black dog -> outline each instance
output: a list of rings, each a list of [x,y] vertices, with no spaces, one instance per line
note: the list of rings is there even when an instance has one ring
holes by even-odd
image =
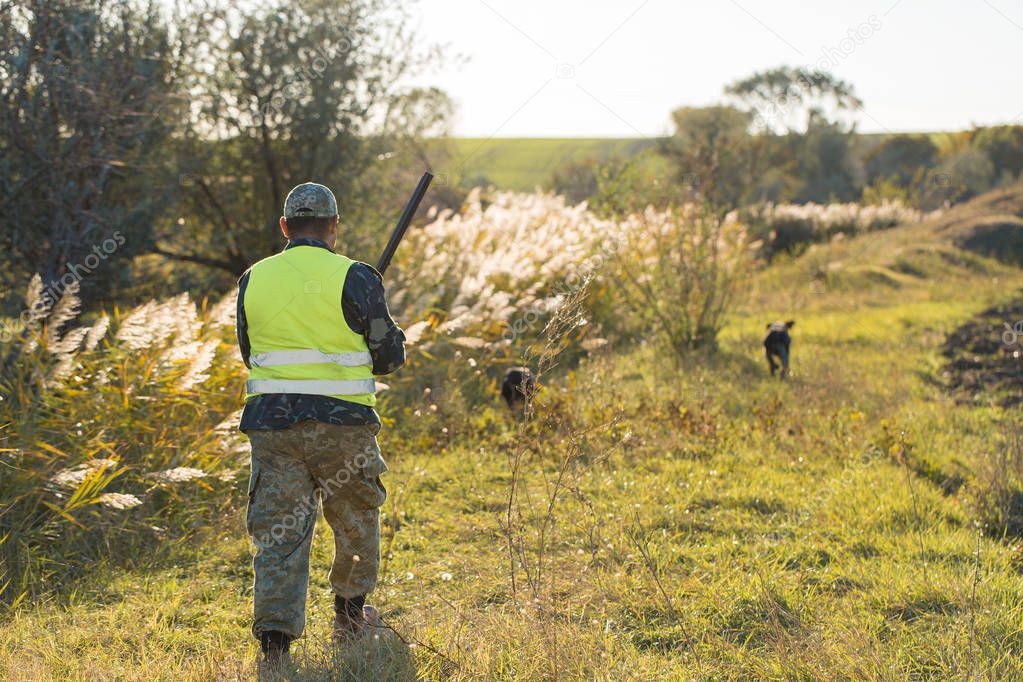
[[[501,395],[511,410],[530,403],[535,392],[535,379],[531,370],[525,367],[514,367],[505,372],[501,388]]]
[[[780,365],[781,371],[779,376],[783,379],[789,375],[789,368],[791,337],[788,331],[794,326],[795,322],[790,320],[785,322],[775,322],[767,325],[768,332],[763,342],[770,369],[771,375],[774,376]]]

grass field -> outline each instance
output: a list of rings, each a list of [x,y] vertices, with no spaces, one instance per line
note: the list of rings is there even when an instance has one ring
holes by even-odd
[[[530,192],[538,187],[549,188],[553,172],[561,165],[573,161],[596,160],[602,162],[617,156],[626,160],[655,145],[657,141],[652,139],[521,138],[453,138],[454,155],[450,163],[454,169],[437,169],[442,173],[463,178],[472,186],[493,185],[499,189]]]
[[[495,400],[470,415],[382,408],[387,424],[381,442],[388,464],[381,583],[373,598],[392,627],[340,658],[326,647],[331,610],[326,575],[332,544],[322,521],[316,538],[307,635],[298,642],[292,679],[599,679],[603,680],[718,679],[1023,679],[1023,555],[1018,537],[999,532],[989,510],[1018,513],[1018,498],[997,496],[1023,468],[1023,421],[989,394],[962,401],[944,386],[946,336],[991,305],[1020,298],[1023,271],[959,249],[952,238],[981,212],[1006,209],[997,198],[937,222],[824,245],[760,272],[723,336],[721,353],[695,357],[679,368],[643,339],[552,373],[539,397],[536,419],[521,424]],[[7,614],[0,632],[0,677],[7,679],[251,679],[258,651],[247,630],[251,596],[250,545],[243,532],[245,481],[239,479],[218,520],[143,555],[100,563],[72,589]],[[765,321],[795,316],[793,378],[785,383],[769,380],[758,348]]]

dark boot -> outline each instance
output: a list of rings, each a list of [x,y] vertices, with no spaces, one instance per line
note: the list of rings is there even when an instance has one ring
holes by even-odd
[[[280,674],[286,666],[290,664],[290,657],[289,650],[291,637],[285,633],[277,631],[266,631],[260,633],[260,644],[262,655],[260,666],[261,680],[264,672],[269,676],[275,676]]]
[[[365,595],[348,599],[335,595],[335,618],[333,636],[333,641],[336,646],[343,647],[352,644],[373,629],[380,626],[379,614],[375,608],[365,604]]]

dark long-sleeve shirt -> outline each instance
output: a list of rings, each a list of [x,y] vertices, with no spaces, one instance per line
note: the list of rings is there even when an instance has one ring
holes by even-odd
[[[345,323],[365,339],[373,362],[373,374],[378,375],[390,374],[405,364],[404,334],[391,318],[385,299],[381,275],[372,267],[364,263],[354,263],[349,269],[341,292],[341,307]],[[260,394],[247,401],[242,414],[240,427],[242,431],[264,429],[282,429],[301,421],[310,420],[343,425],[381,424],[379,417],[372,407],[327,396],[300,394]],[[239,292],[237,306],[237,332],[239,348],[244,362],[248,368],[251,351],[244,305],[244,296],[250,273],[246,271],[239,281]],[[286,249],[298,246],[313,246],[331,250],[324,242],[315,239],[299,238],[289,242]]]

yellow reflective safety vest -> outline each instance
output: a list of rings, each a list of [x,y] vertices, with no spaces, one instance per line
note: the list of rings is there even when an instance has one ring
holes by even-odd
[[[246,400],[260,394],[300,394],[323,395],[369,406],[375,405],[375,384],[372,371],[372,359],[364,337],[352,330],[345,321],[341,306],[343,285],[349,269],[354,262],[346,257],[316,246],[294,246],[251,266],[243,302],[251,350],[249,378],[246,385]]]

